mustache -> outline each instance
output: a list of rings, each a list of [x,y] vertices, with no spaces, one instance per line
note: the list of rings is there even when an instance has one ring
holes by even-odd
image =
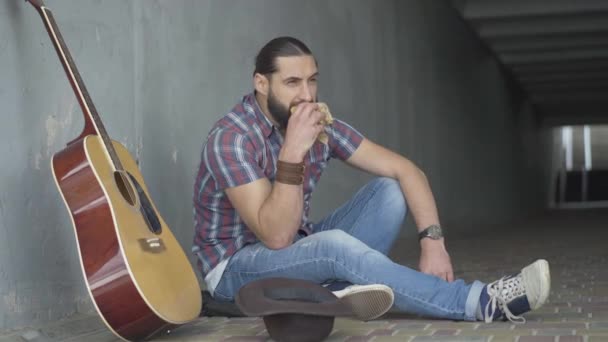
[[[290,104],[288,107],[290,115],[293,114],[293,113],[300,104],[307,103],[314,103],[323,104],[319,102],[315,99],[311,101],[301,101],[294,103]]]

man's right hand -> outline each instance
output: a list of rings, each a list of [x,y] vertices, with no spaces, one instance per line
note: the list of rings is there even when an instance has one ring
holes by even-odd
[[[315,142],[319,134],[324,130],[324,126],[320,122],[325,116],[319,109],[317,103],[302,103],[297,105],[290,117],[285,135],[285,139],[283,147],[279,155],[279,159],[288,162],[298,163],[302,161],[305,155]]]

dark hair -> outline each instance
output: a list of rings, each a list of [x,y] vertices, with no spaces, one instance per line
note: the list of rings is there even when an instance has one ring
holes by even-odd
[[[273,39],[266,44],[259,52],[255,60],[255,66],[254,75],[257,73],[264,75],[269,75],[277,71],[276,58],[279,57],[286,57],[297,56],[312,55],[311,51],[304,43],[297,39],[292,37],[285,36]]]

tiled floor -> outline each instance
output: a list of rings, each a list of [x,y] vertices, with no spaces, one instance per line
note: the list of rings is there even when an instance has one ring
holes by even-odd
[[[381,319],[369,322],[360,322],[348,319],[336,319],[334,329],[327,341],[434,341],[543,342],[583,342],[608,341],[608,210],[553,212],[542,218],[504,226],[474,228],[468,233],[453,237],[447,229],[448,247],[454,264],[456,276],[469,281],[475,279],[490,281],[506,273],[512,273],[537,258],[545,258],[550,262],[552,275],[552,291],[548,302],[543,308],[526,316],[527,324],[516,324],[501,322],[489,324],[424,319],[396,313],[389,314]],[[176,329],[166,335],[157,338],[163,341],[265,341],[269,339],[262,321],[257,318],[210,318],[206,317]],[[10,333],[0,334],[0,342],[27,341],[117,341],[96,316],[81,315],[67,320],[40,327],[33,327]],[[392,254],[394,258],[409,266],[415,266],[417,255],[416,244],[410,241],[403,241],[397,245]]]

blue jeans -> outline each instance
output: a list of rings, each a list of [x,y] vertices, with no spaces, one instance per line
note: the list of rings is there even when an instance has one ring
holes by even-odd
[[[254,280],[271,277],[282,277],[302,279],[322,284],[339,281],[355,284],[384,284],[390,287],[395,295],[395,307],[400,311],[433,317],[460,320],[474,320],[483,284],[477,281],[467,285],[463,280],[447,282],[437,277],[425,274],[393,262],[386,256],[398,235],[407,211],[406,202],[398,182],[389,178],[377,178],[366,185],[349,201],[314,226],[314,233],[305,237],[299,236],[291,246],[278,250],[267,249],[262,243],[247,245],[232,256],[214,292],[214,297],[219,300],[232,300],[241,286]]]

